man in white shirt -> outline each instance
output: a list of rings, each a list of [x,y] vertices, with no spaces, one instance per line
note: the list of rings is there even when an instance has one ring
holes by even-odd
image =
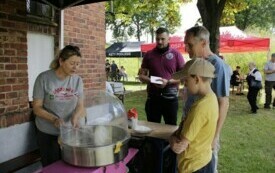
[[[264,72],[266,76],[265,79],[265,92],[266,94],[264,108],[269,109],[270,109],[270,106],[272,98],[272,88],[275,89],[275,54],[274,52],[271,56],[271,60],[266,63],[264,67]],[[275,107],[275,99],[274,97],[273,103],[273,107]]]

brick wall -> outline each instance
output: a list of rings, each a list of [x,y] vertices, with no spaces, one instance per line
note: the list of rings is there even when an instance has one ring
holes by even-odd
[[[27,31],[33,31],[57,36],[56,34],[59,29],[55,26],[50,26],[27,22],[28,21],[26,13],[26,2],[19,0],[2,0],[0,3],[0,127],[6,127],[11,125],[29,121],[31,117],[30,114],[31,111],[29,107],[28,92],[28,75],[27,71],[28,67],[27,62]]]
[[[97,90],[105,88],[105,83],[106,79],[105,72],[105,5],[103,1],[102,3],[98,3],[89,5],[85,5],[74,7],[64,10],[64,44],[73,44],[79,46],[83,57],[82,58],[80,74],[82,76],[86,90]]]
[[[58,33],[58,26],[53,24],[47,24],[39,22],[34,19],[30,20],[26,13],[26,2],[22,0],[1,0],[0,3],[0,128],[9,126],[25,122],[31,120],[28,96],[27,51],[27,31],[33,31],[41,33],[53,35],[55,38],[55,45],[57,49],[59,40]],[[71,43],[80,46],[83,57],[83,62],[81,66],[80,74],[84,80],[85,88],[90,89],[97,89],[105,87],[104,63],[105,55],[105,14],[104,3],[98,3],[100,4],[80,6],[65,10],[65,44]],[[56,19],[54,23],[58,24],[59,23]]]

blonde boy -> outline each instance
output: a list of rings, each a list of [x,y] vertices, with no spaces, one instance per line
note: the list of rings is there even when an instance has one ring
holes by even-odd
[[[214,172],[214,157],[212,157],[212,150],[211,145],[214,138],[218,116],[218,112],[219,110],[217,98],[215,94],[212,90],[210,85],[214,76],[215,67],[209,62],[201,58],[197,58],[191,60],[187,62],[183,70],[173,75],[173,79],[180,79],[184,78],[184,83],[190,93],[199,97],[199,98],[192,106],[189,112],[185,121],[181,123],[180,128],[171,136],[170,141],[171,148],[174,152],[178,154],[178,173],[192,173],[194,172],[199,173],[210,173]]]

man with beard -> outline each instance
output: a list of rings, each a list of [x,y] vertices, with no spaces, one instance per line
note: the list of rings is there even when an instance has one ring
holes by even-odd
[[[150,51],[147,52],[144,57],[139,72],[139,78],[142,82],[147,83],[147,100],[145,106],[146,115],[148,121],[160,123],[162,116],[166,124],[176,125],[177,121],[178,101],[178,91],[180,80],[172,79],[172,74],[180,70],[184,65],[184,60],[180,52],[174,49],[169,46],[169,31],[165,28],[159,27],[156,32],[156,47]],[[151,76],[158,77],[158,84],[154,83],[150,80]]]

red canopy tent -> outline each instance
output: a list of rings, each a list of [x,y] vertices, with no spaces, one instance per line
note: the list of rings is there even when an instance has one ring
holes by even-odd
[[[246,52],[268,51],[270,44],[270,39],[268,38],[261,38],[257,37],[249,36],[235,26],[231,26],[227,27],[220,27],[220,52],[223,53],[229,53]],[[172,36],[174,37],[170,37],[170,46],[173,48],[177,49],[181,52],[184,53],[185,51],[185,47],[183,39],[183,37],[177,36]],[[154,43],[151,43],[147,44],[141,44],[141,50],[142,52],[146,52],[154,48],[156,44]]]

